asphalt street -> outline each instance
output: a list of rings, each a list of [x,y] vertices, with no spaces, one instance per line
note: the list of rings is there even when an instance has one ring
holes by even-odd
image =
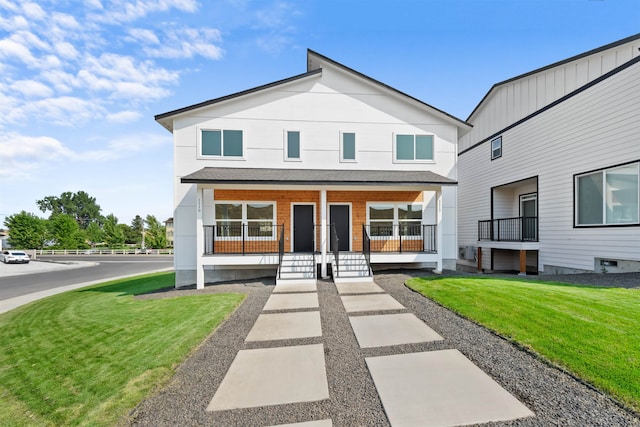
[[[39,256],[37,261],[33,261],[27,265],[10,265],[0,264],[0,300],[4,300],[68,285],[137,274],[143,274],[148,272],[173,268],[173,255],[78,255],[76,256]]]

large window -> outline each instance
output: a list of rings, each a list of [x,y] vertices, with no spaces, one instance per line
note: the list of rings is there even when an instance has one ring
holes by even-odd
[[[575,176],[576,196],[576,207],[575,220],[577,226],[618,225],[639,224],[640,162],[634,163],[579,175]]]
[[[347,132],[341,133],[340,160],[344,162],[354,162],[356,159],[356,150],[355,133]]]
[[[215,202],[216,235],[219,237],[239,237],[244,236],[249,238],[254,237],[275,237],[275,202]]]
[[[397,161],[430,161],[434,159],[433,135],[419,135],[395,134],[394,159]]]
[[[285,140],[286,148],[286,160],[300,160],[301,157],[300,131],[286,131],[286,142]]]
[[[243,132],[240,130],[201,130],[201,149],[200,154],[203,156],[228,157],[243,157]]]
[[[423,209],[422,204],[404,203],[391,204],[381,203],[370,203],[368,206],[368,219],[371,237],[400,236],[421,236],[422,215]]]

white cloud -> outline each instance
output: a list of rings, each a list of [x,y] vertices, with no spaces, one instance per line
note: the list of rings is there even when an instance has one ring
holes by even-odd
[[[110,10],[106,13],[93,17],[97,21],[113,23],[123,23],[130,22],[143,17],[151,13],[158,12],[165,12],[171,9],[176,9],[185,12],[192,13],[197,10],[199,4],[194,0],[136,0],[133,2],[125,0],[114,0],[110,6]]]
[[[11,123],[23,123],[28,118],[35,118],[38,120],[61,126],[77,126],[85,123],[93,119],[97,119],[104,116],[104,108],[92,101],[70,96],[63,96],[62,97],[42,99],[24,104],[19,107],[13,109],[6,114],[6,120]]]
[[[163,135],[155,134],[148,134],[128,134],[109,140],[105,149],[88,151],[81,153],[80,157],[85,161],[93,161],[98,162],[114,160],[129,156],[134,153],[156,151],[162,146],[171,144],[171,139]]]
[[[159,39],[153,31],[146,29],[132,29],[128,31],[132,41],[138,41],[147,44],[159,44]]]
[[[19,59],[25,64],[29,66],[35,66],[37,62],[29,49],[23,45],[12,40],[8,39],[0,40],[0,58],[8,59],[13,57]]]
[[[71,43],[67,42],[57,42],[54,46],[57,53],[64,58],[69,59],[73,59],[78,58],[79,54],[75,47]]]
[[[41,20],[46,17],[46,13],[38,4],[34,3],[26,3],[22,5],[22,9],[27,17],[32,20]]]
[[[127,123],[134,122],[142,117],[142,113],[135,111],[122,111],[114,113],[107,114],[106,118],[108,122],[117,123]]]
[[[220,30],[204,28],[202,29],[189,28],[171,30],[166,33],[166,39],[156,48],[145,48],[145,52],[149,55],[153,57],[177,59],[178,58],[190,58],[197,55],[211,59],[220,59],[222,55],[223,51],[218,45],[222,40]]]
[[[4,135],[0,135],[0,164],[2,164],[2,168],[0,168],[0,177],[16,179],[28,177],[30,172],[41,168],[55,161],[62,159],[75,158],[75,153],[71,150],[63,145],[60,141],[54,138],[46,136],[33,137],[19,134],[20,133],[12,132]]]
[[[53,91],[47,86],[40,82],[32,80],[19,80],[11,84],[11,89],[21,93],[26,96],[31,98],[36,97],[42,98],[49,97],[53,95]]]

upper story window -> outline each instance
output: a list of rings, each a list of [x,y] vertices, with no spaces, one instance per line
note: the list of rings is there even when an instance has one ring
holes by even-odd
[[[501,136],[497,138],[496,138],[491,141],[491,160],[493,160],[501,157],[502,155],[502,138]]]
[[[356,148],[355,133],[349,132],[341,132],[340,157],[341,162],[356,162]]]
[[[397,134],[395,135],[394,150],[394,160],[399,162],[410,161],[433,161],[434,158],[433,135],[419,135]]]
[[[575,223],[578,226],[639,225],[640,173],[640,161],[628,164],[586,173],[575,176]]]
[[[201,142],[200,153],[202,156],[223,157],[243,157],[243,130],[201,130]]]
[[[300,131],[286,131],[285,142],[285,159],[294,161],[301,160],[301,148]]]

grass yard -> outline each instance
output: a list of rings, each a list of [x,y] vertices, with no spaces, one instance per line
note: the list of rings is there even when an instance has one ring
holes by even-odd
[[[564,368],[628,405],[636,411],[640,411],[640,290],[633,289],[584,287],[551,282],[470,277],[443,277],[439,278],[418,278],[409,280],[406,285],[463,316],[484,325],[495,332],[532,350],[554,364]]]
[[[170,286],[174,283],[174,273],[161,273],[105,283],[53,296],[0,315],[0,426],[40,425],[114,425],[144,398],[171,378],[175,369],[245,298],[239,294],[209,294],[150,300],[135,300],[135,295]]]

